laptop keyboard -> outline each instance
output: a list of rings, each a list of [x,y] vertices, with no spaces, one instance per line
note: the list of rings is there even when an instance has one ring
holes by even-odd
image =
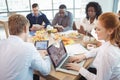
[[[65,62],[62,64],[61,68],[66,69],[65,64],[70,62],[68,62],[69,60],[69,58],[67,58]]]

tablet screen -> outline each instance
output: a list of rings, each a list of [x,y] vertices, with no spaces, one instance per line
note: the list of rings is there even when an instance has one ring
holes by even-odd
[[[46,50],[48,46],[48,40],[43,40],[45,41],[37,41],[35,42],[35,46],[37,49],[38,50]]]

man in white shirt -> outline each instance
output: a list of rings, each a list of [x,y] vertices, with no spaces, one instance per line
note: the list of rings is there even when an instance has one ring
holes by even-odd
[[[32,43],[25,42],[27,41],[27,37],[29,32],[29,22],[24,16],[17,14],[15,15],[13,15],[9,18],[8,23],[10,35],[7,40],[0,41],[0,80],[33,80],[33,74],[34,70],[36,70],[40,72],[40,73],[44,75],[48,75],[51,69],[51,65],[50,58],[47,56],[44,57],[44,60],[38,51],[36,49]]]

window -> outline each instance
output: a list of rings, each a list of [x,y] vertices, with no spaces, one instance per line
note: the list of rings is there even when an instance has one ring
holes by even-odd
[[[50,10],[48,9],[52,10],[52,0],[31,0],[31,7],[33,3],[38,3],[40,10]]]
[[[8,7],[10,12],[13,11],[30,11],[29,2],[29,0],[7,0],[8,4]],[[19,6],[19,7],[18,8],[18,6]]]
[[[44,13],[49,20],[52,20],[53,19],[52,12],[53,11],[42,11],[42,13]]]
[[[119,0],[118,5],[117,13],[120,9],[120,0]]]
[[[44,13],[47,17],[49,20],[53,19],[52,12],[52,0],[31,0],[31,9],[32,7],[33,2],[34,3],[38,3],[40,11],[42,11],[42,13]],[[41,3],[42,3],[42,4],[41,5]]]
[[[75,19],[80,19],[84,17],[85,17],[86,13],[85,15],[85,10],[86,4],[89,4],[87,3],[93,0],[75,0]]]
[[[27,14],[31,13],[29,12],[17,12],[17,14],[21,14],[22,15],[27,16]]]
[[[67,8],[67,9],[72,8],[73,8],[73,0],[53,0],[53,9],[59,9],[59,5],[61,4],[65,4]]]
[[[54,10],[54,15],[53,13],[54,16],[52,17],[55,17],[55,14],[58,13],[59,10],[57,9],[58,10]]]
[[[12,12],[14,12],[22,14],[26,16],[27,14],[31,12],[31,7],[33,3],[38,3],[39,5],[40,10],[45,14],[46,14],[47,18],[50,20],[52,20],[57,12],[58,12],[60,4],[65,4],[67,6],[67,10],[73,13],[73,17],[76,19],[79,19],[85,17],[85,8],[87,3],[91,1],[95,1],[103,4],[100,5],[104,7],[103,2],[105,0],[0,0],[1,5],[0,8],[0,18],[2,16],[7,16],[7,13]],[[116,0],[119,1],[118,6],[117,12],[119,9],[120,11],[120,0]],[[107,7],[103,10],[107,10],[109,11],[112,9],[108,7]],[[105,1],[108,2],[109,2],[109,0]],[[1,14],[1,13],[5,13],[3,14]],[[112,5],[112,2],[111,3]]]
[[[7,12],[7,8],[5,0],[0,0],[0,12]]]

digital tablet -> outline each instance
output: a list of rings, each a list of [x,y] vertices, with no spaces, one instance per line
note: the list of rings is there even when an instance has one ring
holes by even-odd
[[[35,41],[35,44],[34,44],[37,50],[46,50],[48,47],[48,40],[43,40],[39,41]]]

